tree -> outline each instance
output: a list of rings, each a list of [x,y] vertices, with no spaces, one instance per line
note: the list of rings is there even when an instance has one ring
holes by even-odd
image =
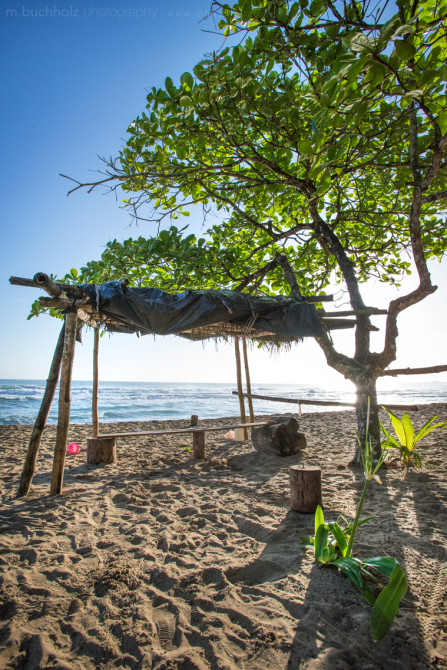
[[[225,36],[233,35],[237,43],[207,57],[182,76],[177,86],[168,76],[164,89],[153,88],[147,97],[147,110],[130,125],[128,141],[117,159],[108,162],[104,180],[75,186],[122,188],[128,195],[125,201],[137,217],[158,222],[188,214],[188,206],[200,203],[206,212],[213,209],[223,220],[210,228],[210,243],[193,244],[196,256],[203,264],[196,280],[243,289],[252,285],[276,292],[310,294],[323,290],[335,279],[345,285],[352,309],[357,313],[354,354],[351,358],[337,351],[327,333],[317,339],[329,364],[356,385],[359,438],[365,438],[368,398],[371,406],[369,431],[377,453],[380,442],[376,381],[396,357],[397,315],[434,292],[426,262],[431,258],[441,258],[446,249],[445,227],[447,119],[445,82],[447,77],[446,0],[400,0],[393,16],[387,3],[379,3],[371,10],[369,1],[299,0],[240,0],[234,6],[215,1],[211,10]],[[382,351],[371,352],[371,320],[361,294],[361,284],[372,277],[398,286],[401,276],[409,272],[413,261],[419,280],[417,288],[389,303]],[[180,288],[186,284],[181,269],[189,259],[191,238],[171,275]],[[143,218],[143,205],[153,207]]]

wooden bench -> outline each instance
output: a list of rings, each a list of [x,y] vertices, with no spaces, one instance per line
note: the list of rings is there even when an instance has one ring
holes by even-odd
[[[210,432],[234,430],[241,430],[245,431],[245,435],[244,439],[246,439],[246,429],[249,428],[268,425],[275,422],[268,421],[241,424],[239,423],[234,423],[221,426],[203,426],[182,428],[178,429],[107,433],[100,434],[96,437],[87,439],[87,463],[93,464],[106,463],[117,463],[116,444],[117,438],[129,438],[146,436],[167,435],[173,435],[187,433],[191,433],[193,440],[192,444],[193,450],[193,457],[197,459],[201,459],[205,458],[205,433]]]

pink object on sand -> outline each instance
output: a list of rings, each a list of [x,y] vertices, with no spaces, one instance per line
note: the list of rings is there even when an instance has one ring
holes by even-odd
[[[68,453],[71,454],[75,454],[79,453],[79,445],[76,443],[70,443],[68,447]]]

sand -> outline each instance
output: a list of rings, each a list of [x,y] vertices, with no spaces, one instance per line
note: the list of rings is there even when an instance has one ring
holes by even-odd
[[[250,442],[232,443],[221,433],[207,433],[207,460],[193,461],[190,436],[143,437],[118,441],[118,465],[97,466],[86,465],[86,438],[92,434],[89,425],[71,425],[69,438],[82,446],[79,455],[67,456],[63,496],[48,497],[55,427],[46,428],[32,490],[28,498],[15,498],[31,426],[4,426],[0,428],[1,462],[0,554],[1,586],[0,615],[0,668],[28,669],[43,668],[78,670],[128,668],[168,670],[354,669],[447,668],[447,430],[430,434],[420,448],[424,467],[406,471],[396,464],[382,473],[383,486],[373,482],[363,513],[376,517],[359,530],[356,550],[361,557],[388,554],[400,561],[407,573],[410,586],[391,629],[382,642],[374,645],[369,634],[370,608],[347,579],[332,568],[316,568],[310,551],[302,547],[299,538],[313,532],[313,516],[290,511],[288,473],[291,464],[318,465],[322,470],[323,497],[326,519],[335,520],[341,513],[351,520],[364,478],[347,466],[353,452],[355,424],[353,412],[305,413],[299,421],[309,445],[301,454],[283,459],[253,452]],[[106,425],[103,430],[154,429],[185,426],[186,421]],[[447,404],[425,406],[412,416],[418,427],[435,413],[447,420]]]

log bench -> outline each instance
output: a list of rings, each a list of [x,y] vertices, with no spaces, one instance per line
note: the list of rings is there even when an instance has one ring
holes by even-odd
[[[155,430],[135,432],[104,433],[87,440],[87,463],[92,464],[106,463],[109,464],[117,462],[116,441],[119,438],[129,438],[146,436],[169,435],[188,433],[192,434],[193,457],[197,459],[201,459],[205,458],[205,433],[210,432],[234,430],[237,431],[245,431],[245,437],[247,428],[265,426],[275,422],[270,421],[243,423],[237,423],[229,424],[222,426],[204,426],[165,430]]]

